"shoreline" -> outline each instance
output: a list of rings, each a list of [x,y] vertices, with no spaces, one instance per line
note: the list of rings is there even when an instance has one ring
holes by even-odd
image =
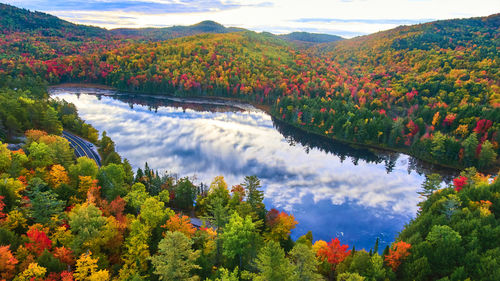
[[[61,84],[53,85],[49,85],[48,87],[49,89],[54,88],[92,88],[106,90],[119,90],[113,87],[101,84],[85,83],[63,83]]]
[[[348,145],[354,148],[358,147],[373,150],[404,154],[430,165],[436,166],[438,168],[452,170],[456,172],[462,171],[466,168],[439,163],[439,161],[420,158],[415,156],[410,153],[409,149],[401,148],[395,148],[373,144],[359,143],[347,140],[337,138],[336,136],[329,137],[296,125],[288,123],[280,119],[271,113],[271,106],[259,104],[253,102],[241,100],[237,98],[210,96],[191,96],[185,97],[171,96],[163,94],[153,93],[136,92],[127,90],[126,92],[135,95],[153,98],[167,99],[172,98],[188,98],[214,100],[229,101],[249,104],[283,123],[317,137],[325,138],[326,140],[340,142]],[[64,84],[51,85],[47,88],[92,88],[96,89],[121,91],[119,89],[105,85],[88,83],[62,83]],[[498,167],[494,167],[487,170],[483,170],[484,173],[492,175],[496,175],[498,172]]]

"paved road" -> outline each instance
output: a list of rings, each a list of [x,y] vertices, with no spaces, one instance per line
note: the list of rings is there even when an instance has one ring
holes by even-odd
[[[77,157],[81,157],[85,156],[95,161],[100,168],[101,165],[101,160],[99,154],[94,151],[90,146],[91,143],[75,135],[69,133],[65,131],[63,131],[63,137],[67,139],[70,143],[71,146],[74,150]]]

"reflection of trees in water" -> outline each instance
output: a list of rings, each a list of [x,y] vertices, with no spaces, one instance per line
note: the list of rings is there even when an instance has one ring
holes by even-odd
[[[341,162],[345,161],[348,157],[356,166],[360,159],[365,161],[365,162],[378,164],[384,162],[388,168],[388,172],[391,172],[399,155],[396,153],[387,152],[383,153],[375,153],[374,151],[364,148],[354,148],[350,145],[327,138],[309,133],[303,130],[298,129],[279,120],[273,117],[272,119],[274,127],[283,135],[289,144],[289,145],[294,146],[298,144],[302,145],[305,149],[306,153],[315,148],[323,152],[332,154],[338,156]]]
[[[408,172],[415,171],[420,174],[427,174],[436,173],[441,175],[443,179],[446,183],[450,183],[453,179],[459,175],[459,171],[454,169],[444,167],[420,160],[413,157],[409,157],[408,168]]]
[[[152,111],[157,112],[158,108],[163,107],[169,107],[182,108],[183,112],[184,112],[188,109],[201,112],[242,112],[245,110],[234,106],[222,104],[215,104],[210,100],[205,101],[201,99],[195,102],[187,100],[183,101],[179,101],[163,98],[158,98],[141,96],[131,95],[114,95],[110,98],[121,101],[128,104],[132,110],[134,105],[138,105],[147,106],[148,110]]]
[[[351,145],[322,136],[312,134],[287,124],[282,121],[272,117],[274,127],[283,135],[290,146],[294,146],[298,143],[304,147],[306,153],[315,148],[323,152],[332,154],[338,157],[342,164],[348,157],[354,165],[358,165],[359,159],[369,163],[379,164],[383,163],[387,173],[391,173],[396,166],[400,153],[370,148],[371,149]],[[199,99],[195,101],[191,100],[171,100],[171,99],[132,95],[109,95],[112,98],[128,104],[131,109],[134,109],[134,105],[138,105],[147,106],[149,111],[157,112],[158,108],[163,107],[170,107],[181,108],[184,112],[189,109],[200,112],[244,112],[244,109],[228,104],[213,104],[214,100],[207,100]],[[452,169],[446,168],[417,159],[410,156],[406,164],[408,173],[415,172],[421,175],[426,174],[437,173],[441,175],[446,182],[449,182],[458,175],[457,171]],[[103,95],[97,94],[98,100]],[[216,101],[223,103],[226,101]]]
[[[387,173],[391,173],[395,167],[400,154],[398,153],[384,150],[363,148],[364,147],[357,147],[338,141],[333,140],[322,136],[312,134],[289,125],[273,117],[272,119],[274,126],[285,138],[290,146],[295,146],[297,143],[303,145],[307,154],[312,149],[316,148],[323,152],[329,153],[338,157],[342,163],[349,157],[354,165],[358,165],[359,159],[369,163],[379,164],[384,163]],[[450,182],[453,177],[457,176],[458,172],[452,169],[443,168],[417,159],[410,156],[406,164],[409,174],[413,171],[421,175],[424,174],[437,173],[441,174],[446,182]]]

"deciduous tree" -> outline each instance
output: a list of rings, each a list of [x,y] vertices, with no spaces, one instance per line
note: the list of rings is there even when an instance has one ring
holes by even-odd
[[[77,261],[75,271],[73,275],[75,281],[105,281],[109,280],[109,272],[106,270],[98,270],[98,264],[97,266],[98,258],[92,258],[92,252],[88,251],[87,253],[83,253]]]
[[[267,216],[269,217],[266,223],[269,226],[270,230],[266,235],[266,239],[277,241],[282,241],[287,239],[291,232],[295,227],[298,223],[295,219],[293,215],[289,215],[283,211],[274,216]]]
[[[7,171],[7,170],[11,165],[11,153],[9,149],[7,148],[7,144],[2,144],[4,143],[0,142],[0,173]]]
[[[234,261],[235,260],[239,264],[239,268],[244,268],[251,258],[255,253],[255,249],[258,241],[258,237],[255,225],[249,215],[244,219],[240,217],[237,213],[233,213],[224,229],[222,236],[223,244],[223,251],[225,256]]]
[[[7,280],[12,279],[10,278],[14,277],[16,265],[18,261],[14,256],[9,248],[9,244],[5,246],[0,246],[0,278]]]
[[[164,226],[167,230],[171,232],[175,232],[175,231],[183,233],[187,237],[191,239],[196,231],[196,228],[192,225],[189,216],[174,215],[169,218]]]
[[[406,257],[410,255],[409,249],[412,248],[410,244],[403,241],[399,241],[394,243],[389,251],[388,255],[385,256],[385,261],[390,268],[394,271],[396,271],[402,262]]]
[[[315,244],[316,251],[316,255],[322,260],[326,260],[334,269],[336,265],[343,261],[346,257],[350,255],[351,251],[348,249],[348,245],[341,245],[339,240],[340,239],[336,238],[331,240],[331,241],[327,243],[323,241],[317,241]]]

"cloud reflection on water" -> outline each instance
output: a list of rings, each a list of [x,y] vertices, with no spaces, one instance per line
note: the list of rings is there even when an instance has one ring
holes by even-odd
[[[54,96],[75,103],[82,117],[101,131],[105,130],[114,141],[118,152],[129,160],[134,168],[141,167],[146,160],[152,168],[176,173],[182,176],[195,175],[199,181],[208,183],[216,176],[222,174],[230,185],[240,183],[245,175],[257,174],[265,187],[266,205],[292,212],[300,223],[294,234],[295,238],[312,229],[316,239],[328,240],[337,235],[344,236],[344,241],[356,244],[358,248],[371,247],[376,237],[385,236],[384,241],[391,242],[396,234],[415,214],[419,199],[416,193],[423,179],[419,174],[407,172],[407,156],[400,156],[392,172],[388,174],[384,165],[359,160],[356,165],[349,161],[341,161],[339,157],[314,148],[307,150],[300,144],[291,145],[274,127],[270,116],[259,110],[228,112],[203,112],[175,107],[158,107],[155,112],[145,105],[134,105],[132,110],[127,103],[103,96],[100,101],[93,95],[77,95],[66,93],[58,93]]]

